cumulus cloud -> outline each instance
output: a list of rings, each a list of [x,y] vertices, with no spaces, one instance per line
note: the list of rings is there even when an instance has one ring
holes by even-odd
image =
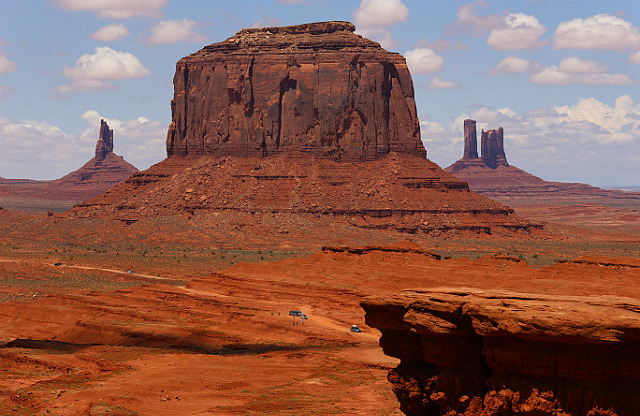
[[[3,150],[0,154],[0,164],[3,170],[3,176],[16,178],[53,179],[64,175],[80,166],[67,166],[70,159],[91,151],[91,147],[86,143],[81,143],[72,136],[61,129],[44,121],[24,120],[16,121],[0,117],[0,146]]]
[[[629,182],[637,178],[640,160],[635,149],[640,145],[640,104],[636,104],[628,94],[617,98],[612,106],[592,97],[580,99],[577,103],[537,109],[519,113],[507,107],[498,109],[480,106],[471,113],[460,114],[447,125],[427,120],[421,122],[421,133],[431,159],[446,167],[462,156],[463,120],[469,118],[477,120],[478,131],[502,126],[505,130],[505,146],[509,162],[547,180],[587,181],[597,185]]]
[[[553,41],[554,48],[559,49],[582,49],[615,50],[619,51],[640,49],[640,32],[638,28],[634,26],[629,22],[619,17],[604,13],[584,19],[578,18],[558,24],[555,31]]]
[[[513,13],[508,15],[504,18],[503,27],[491,30],[486,42],[491,48],[498,50],[516,50],[540,47],[546,43],[540,39],[547,29],[542,25],[536,17],[520,13]]]
[[[604,73],[608,69],[606,65],[595,61],[583,59],[575,56],[573,56],[562,59],[558,67],[558,70],[571,73]]]
[[[61,177],[81,166],[92,157],[99,134],[100,119],[105,119],[114,130],[114,150],[136,166],[143,169],[165,158],[164,141],[167,129],[166,124],[157,120],[150,120],[144,117],[139,117],[123,121],[103,116],[95,110],[88,110],[80,116],[88,124],[87,128],[79,134],[74,134],[64,131],[59,127],[45,121],[23,120],[11,120],[0,116],[0,146],[3,150],[0,154],[0,164],[3,176],[15,178],[52,179]]]
[[[147,77],[150,73],[134,55],[128,52],[123,52],[114,50],[108,47],[97,47],[94,55],[87,54],[80,56],[73,67],[65,65],[63,71],[63,75],[73,79],[71,84],[58,86],[57,91],[62,93],[74,91],[82,91],[84,92],[113,87],[112,80],[117,80]]]
[[[436,76],[433,76],[429,81],[426,88],[433,89],[455,89],[460,87],[460,85],[454,81],[446,80]]]
[[[357,25],[361,25],[365,27],[387,26],[391,26],[403,21],[408,21],[409,9],[403,4],[401,0],[362,0],[359,7],[354,14],[354,19]]]
[[[629,58],[627,62],[631,64],[640,64],[640,50],[638,51],[632,52],[629,56]]]
[[[162,20],[150,28],[151,35],[147,39],[150,44],[154,45],[167,43],[190,42],[204,42],[206,36],[195,31],[199,26],[197,22],[185,18],[181,20]]]
[[[419,48],[411,50],[405,52],[405,56],[407,64],[412,74],[416,75],[423,74],[433,73],[441,71],[444,66],[444,58],[436,54],[433,50],[425,48]]]
[[[6,73],[15,71],[17,68],[16,64],[9,60],[5,53],[4,52],[0,50],[0,73]]]
[[[168,0],[94,0],[90,1],[84,0],[48,0],[52,6],[65,10],[76,11],[89,11],[94,13],[101,17],[119,19],[126,19],[136,17],[141,17],[158,18],[162,16],[161,10],[168,5]]]
[[[396,43],[391,34],[389,27],[403,21],[407,21],[409,16],[409,9],[403,4],[401,0],[362,0],[358,8],[354,13],[354,22],[357,27],[357,31],[365,36],[370,37],[380,42],[383,47],[390,48],[394,47]]]
[[[507,56],[500,61],[491,69],[490,73],[496,75],[508,74],[528,72],[532,65],[530,61],[514,56]]]
[[[531,74],[529,78],[530,81],[537,84],[560,85],[578,84],[591,85],[626,85],[635,83],[636,81],[627,75],[618,73],[611,74],[606,72],[608,69],[606,65],[592,60],[585,60],[572,56],[562,60],[558,66],[553,66],[544,67],[541,71]]]
[[[106,42],[111,42],[120,40],[130,36],[130,34],[126,26],[122,24],[112,24],[100,28],[89,36],[93,39],[98,40]]]

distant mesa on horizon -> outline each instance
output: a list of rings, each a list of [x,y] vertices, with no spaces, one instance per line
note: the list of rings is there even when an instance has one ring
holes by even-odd
[[[491,169],[495,169],[499,166],[509,167],[509,163],[507,161],[504,149],[504,129],[501,127],[486,131],[482,130],[481,135],[481,157],[478,157],[477,146],[476,120],[466,119],[464,122],[464,147],[463,158],[451,165],[447,170],[452,173],[459,171],[471,166],[482,167],[487,167]]]
[[[137,168],[113,152],[113,131],[103,119],[102,119],[95,151],[95,156],[86,163],[79,169],[53,181],[38,181],[23,179],[0,179],[0,194],[5,194],[19,199],[22,198],[19,203],[24,205],[13,205],[10,201],[6,203],[7,207],[34,212],[46,211],[47,203],[41,201],[64,201],[63,205],[55,204],[58,208],[67,204],[67,209],[71,208],[74,204],[85,200],[104,192],[138,172]],[[28,198],[26,203],[24,197]]]
[[[478,158],[477,147],[476,120],[466,119],[464,123],[464,148],[463,157],[445,169],[458,178],[467,182],[471,190],[497,200],[508,205],[515,206],[522,204],[530,204],[536,201],[542,201],[546,203],[565,203],[571,200],[576,201],[580,200],[584,202],[590,200],[615,204],[621,201],[640,201],[640,194],[632,192],[625,192],[618,190],[608,190],[581,183],[550,182],[531,174],[508,163],[506,157],[504,149],[504,129],[500,127],[494,130],[482,131],[481,136],[481,156]]]
[[[425,158],[427,153],[421,140],[412,80],[403,56],[383,49],[378,43],[354,33],[356,27],[350,22],[331,21],[280,27],[242,29],[226,41],[212,44],[178,61],[174,81],[175,91],[171,106],[172,118],[166,144],[168,157],[192,155],[223,155],[264,157],[281,153],[295,153],[301,156],[320,156],[340,160],[364,161],[378,159],[392,152],[406,153]]]

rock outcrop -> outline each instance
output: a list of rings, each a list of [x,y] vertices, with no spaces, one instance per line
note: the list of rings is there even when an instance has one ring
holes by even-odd
[[[485,165],[492,169],[494,169],[500,166],[509,166],[508,162],[507,162],[504,150],[504,131],[502,127],[501,128],[486,131],[482,130],[481,137],[481,144],[482,160]]]
[[[478,157],[477,144],[476,121],[467,118],[464,122],[464,150],[462,159],[457,161],[447,169],[450,173],[457,172],[472,167],[486,168],[495,169],[500,166],[505,167],[509,167],[504,150],[504,130],[502,127],[486,131],[482,130],[481,135],[481,157]]]
[[[102,118],[99,133],[99,137],[98,141],[96,145],[95,156],[96,159],[105,159],[109,154],[113,153],[113,130],[109,128],[108,124]]]
[[[464,148],[463,159],[467,160],[470,159],[478,159],[477,143],[476,120],[466,119],[464,121]]]
[[[266,156],[284,152],[329,157],[339,160],[374,160],[393,151],[427,157],[421,141],[412,81],[403,56],[383,50],[379,44],[354,33],[355,26],[347,22],[325,22],[292,26],[242,30],[225,41],[207,46],[201,50],[178,61],[174,81],[175,94],[172,103],[172,119],[167,138],[167,156],[201,155]]]
[[[360,303],[366,312],[366,323],[381,330],[380,344],[386,354],[401,359],[399,366],[389,372],[389,379],[406,415],[586,415],[640,415],[640,315],[640,302],[634,299],[616,296],[555,296],[461,288],[455,289],[440,288],[427,290],[409,290],[393,297],[371,297]]]

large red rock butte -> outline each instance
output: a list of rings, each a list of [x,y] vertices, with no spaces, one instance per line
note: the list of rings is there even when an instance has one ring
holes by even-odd
[[[376,43],[355,34],[352,23],[330,22],[275,28],[245,29],[226,41],[210,45],[178,62],[174,79],[173,120],[168,130],[167,158],[106,194],[85,202],[74,210],[75,217],[112,217],[131,225],[142,219],[185,214],[197,216],[199,224],[209,224],[218,230],[235,223],[235,233],[251,224],[268,227],[257,231],[262,234],[284,229],[292,231],[285,240],[295,240],[293,229],[316,229],[300,236],[305,239],[314,234],[317,245],[328,239],[327,224],[355,229],[434,234],[467,232],[480,233],[531,231],[540,226],[513,215],[512,209],[468,191],[468,186],[425,158],[426,152],[421,141],[411,78],[403,56],[385,51]]]
[[[354,33],[355,26],[347,22],[325,22],[283,27],[244,29],[225,41],[207,46],[201,50],[178,61],[174,81],[175,93],[172,102],[172,120],[167,139],[167,155],[204,155],[268,156],[284,152],[331,157],[338,160],[374,160],[393,151],[426,157],[426,152],[421,142],[412,81],[403,56],[385,50],[377,43]]]

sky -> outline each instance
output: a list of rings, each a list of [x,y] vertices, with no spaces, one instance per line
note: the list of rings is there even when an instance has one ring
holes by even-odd
[[[478,130],[503,127],[508,162],[544,179],[604,186],[640,186],[640,5],[637,0],[485,0],[471,1],[399,0],[35,0],[0,0],[0,176],[7,178],[55,179],[78,168],[93,156],[101,117],[114,129],[114,151],[142,170],[166,158],[165,138],[171,117],[172,82],[176,61],[206,45],[224,40],[246,27],[290,25],[316,21],[343,20],[354,22],[358,33],[380,42],[385,49],[404,55],[412,74],[423,141],[430,159],[446,168],[463,154],[463,119],[476,119]]]

